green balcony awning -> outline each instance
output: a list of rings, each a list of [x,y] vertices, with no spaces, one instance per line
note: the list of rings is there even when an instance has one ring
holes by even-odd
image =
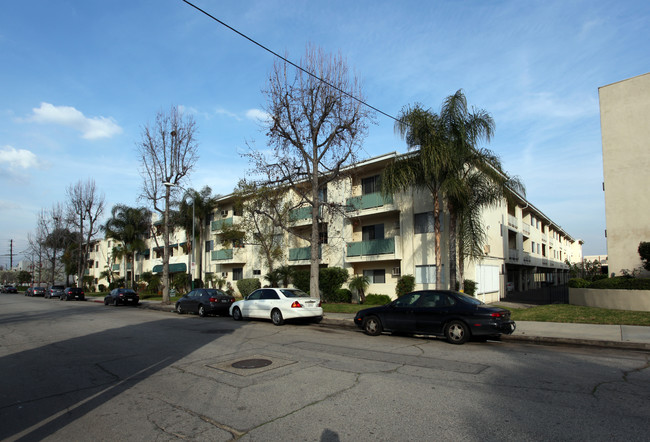
[[[184,263],[175,263],[173,264],[169,264],[169,272],[172,273],[187,272],[187,265]],[[162,273],[163,271],[163,265],[157,265],[153,267],[152,272],[155,273]]]

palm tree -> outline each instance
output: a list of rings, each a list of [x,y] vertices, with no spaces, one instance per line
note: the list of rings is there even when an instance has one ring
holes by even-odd
[[[267,273],[264,277],[264,279],[268,282],[270,287],[278,287],[280,282],[281,278],[277,270],[271,270],[271,271]]]
[[[401,112],[395,125],[395,130],[406,142],[408,147],[411,152],[386,167],[382,177],[382,193],[389,194],[395,192],[412,190],[413,188],[426,190],[431,194],[433,201],[435,262],[436,268],[436,288],[442,288],[441,253],[441,232],[440,219],[442,190],[445,182],[452,173],[454,166],[453,156],[449,145],[444,140],[440,117],[429,109],[424,109],[419,103],[411,107],[405,107]]]
[[[361,304],[365,303],[365,292],[369,286],[369,280],[367,276],[361,275],[356,275],[349,281],[348,286],[350,290],[356,290],[359,295]]]
[[[179,218],[176,224],[186,230],[186,238],[190,237],[194,226],[196,226],[195,231],[195,241],[198,239],[199,246],[194,248],[200,252],[197,255],[193,249],[189,252],[197,256],[198,274],[198,278],[202,280],[203,278],[202,266],[203,256],[201,241],[204,236],[205,228],[210,216],[217,207],[218,196],[213,196],[210,186],[205,186],[199,191],[192,189],[188,189],[185,194],[179,205]],[[194,218],[191,217],[194,213]]]
[[[145,236],[149,229],[151,221],[151,212],[144,207],[136,208],[119,204],[114,206],[111,212],[111,217],[103,227],[107,238],[113,239],[119,243],[118,247],[114,248],[113,252],[126,257],[125,262],[125,267],[129,261],[133,263],[130,282],[132,287],[135,270],[135,254],[146,249]]]
[[[283,287],[288,287],[294,272],[293,268],[287,265],[283,265],[276,269],[275,271],[279,277],[279,281],[281,281],[283,285]]]

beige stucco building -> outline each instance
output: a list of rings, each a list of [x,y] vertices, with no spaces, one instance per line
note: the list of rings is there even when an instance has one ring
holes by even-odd
[[[398,157],[397,153],[390,153],[353,165],[351,174],[327,187],[326,200],[344,209],[333,210],[325,206],[321,213],[320,246],[321,266],[334,266],[346,269],[350,275],[365,275],[370,281],[369,293],[395,296],[395,287],[400,276],[408,274],[415,276],[416,289],[435,288],[436,269],[433,224],[433,202],[430,194],[413,190],[384,197],[379,191],[379,178],[386,165]],[[464,278],[477,281],[477,297],[486,302],[493,302],[503,298],[509,290],[522,291],[566,282],[568,278],[568,262],[582,262],[582,243],[572,237],[522,196],[510,204],[505,201],[482,214],[487,233],[484,255],[478,260],[465,262]],[[235,196],[222,197],[196,250],[195,263],[201,257],[203,263],[201,273],[196,265],[192,269],[184,232],[173,232],[171,240],[170,272],[191,272],[195,277],[206,281],[213,275],[225,279],[235,287],[237,280],[244,278],[258,278],[265,284],[264,275],[269,272],[259,246],[250,232],[241,244],[223,240],[224,225],[228,230],[243,225],[243,213],[237,206]],[[285,254],[274,266],[288,265],[298,269],[309,269],[310,244],[302,238],[311,226],[311,207],[297,207],[289,213],[291,233],[280,231],[276,232]],[[108,283],[99,273],[110,266],[117,276],[128,277],[133,270],[123,262],[110,260],[111,241],[100,240],[95,244],[89,258],[89,272],[95,285]],[[135,264],[135,280],[144,272],[160,273],[162,269],[162,236],[148,238],[148,249],[136,257]],[[442,213],[442,286],[449,289],[448,215]],[[297,198],[289,193],[288,200]]]
[[[610,274],[620,275],[624,269],[631,272],[642,265],[637,249],[641,241],[650,241],[650,73],[599,88],[603,160],[608,265]]]

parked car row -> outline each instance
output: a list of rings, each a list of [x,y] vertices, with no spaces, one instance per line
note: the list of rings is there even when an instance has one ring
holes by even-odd
[[[355,314],[354,323],[368,335],[377,336],[385,332],[422,335],[444,336],[451,344],[463,344],[471,338],[492,338],[515,332],[516,324],[510,317],[510,311],[502,308],[489,306],[474,298],[463,293],[446,290],[421,290],[406,294],[385,305],[362,309]],[[292,319],[303,319],[318,323],[323,319],[323,309],[320,301],[295,288],[262,288],[254,291],[242,300],[236,301],[234,297],[218,289],[200,288],[191,291],[175,303],[175,310],[178,314],[195,313],[202,317],[210,315],[232,316],[235,321],[251,318],[270,319],[274,325],[279,326]],[[131,289],[119,288],[111,291],[104,299],[104,305],[139,305],[139,295]],[[61,300],[85,300],[84,291],[78,288],[66,288],[58,295]],[[42,287],[30,288],[26,296],[57,297],[58,287],[53,286],[48,290]]]
[[[28,288],[25,292],[25,296],[42,296],[46,299],[56,298],[67,301],[72,300],[76,300],[85,301],[85,294],[83,289],[74,287],[65,287],[61,285],[53,285],[48,288],[37,286]]]

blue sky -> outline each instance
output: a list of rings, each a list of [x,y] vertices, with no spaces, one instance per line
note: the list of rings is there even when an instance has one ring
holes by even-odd
[[[297,61],[310,42],[330,52],[340,51],[362,81],[367,102],[393,116],[404,106],[417,102],[438,111],[444,98],[462,88],[470,105],[490,111],[496,123],[496,136],[488,147],[500,156],[506,170],[525,182],[528,200],[574,237],[585,240],[584,254],[606,254],[604,205],[598,87],[650,72],[650,1],[520,1],[297,1],[195,0],[196,5],[268,47]],[[35,230],[38,212],[64,200],[67,186],[92,177],[106,196],[107,214],[115,203],[136,205],[141,183],[135,147],[144,125],[153,121],[157,112],[176,104],[193,113],[199,128],[200,159],[189,184],[197,189],[207,184],[218,194],[229,194],[249,166],[241,156],[247,142],[264,149],[266,140],[255,117],[266,103],[262,91],[274,57],[179,0],[119,0],[108,2],[81,0],[24,0],[3,3],[0,23],[0,264],[8,264],[9,240],[14,239],[14,252],[26,250],[27,235]],[[367,157],[405,150],[405,143],[393,133],[393,121],[379,114],[363,146]]]

